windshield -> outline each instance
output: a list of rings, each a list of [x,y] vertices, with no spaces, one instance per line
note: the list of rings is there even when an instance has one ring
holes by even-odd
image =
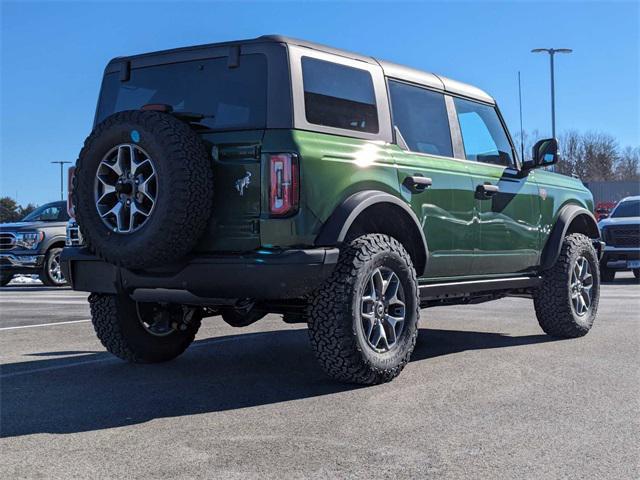
[[[640,217],[640,200],[629,200],[620,203],[613,212],[611,216],[616,218],[621,217]]]
[[[259,54],[241,55],[239,66],[229,69],[227,57],[221,58],[174,63],[133,69],[129,80],[125,82],[120,81],[119,73],[108,73],[104,78],[97,114],[97,121],[100,122],[113,113],[126,110],[137,110],[147,104],[169,104],[175,111],[201,114],[205,116],[199,123],[211,129],[239,129],[264,128],[266,120],[267,63],[264,55]]]
[[[67,221],[69,218],[66,208],[66,202],[57,202],[43,205],[39,207],[23,218],[22,222],[35,222],[39,221],[46,222],[58,222]]]

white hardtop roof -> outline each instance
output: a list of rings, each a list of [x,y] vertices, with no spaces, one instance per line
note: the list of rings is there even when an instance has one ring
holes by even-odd
[[[495,100],[489,94],[477,87],[439,75],[400,65],[385,61],[378,61],[382,68],[386,76],[422,85],[436,89],[482,101],[491,104],[495,104]]]

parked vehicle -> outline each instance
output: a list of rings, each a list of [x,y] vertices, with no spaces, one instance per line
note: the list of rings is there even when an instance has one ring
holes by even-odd
[[[601,264],[601,275],[603,281],[614,281],[616,272],[632,270],[636,278],[640,280],[640,196],[633,196],[622,199],[611,212],[609,216],[604,217],[599,223],[603,239],[606,243]]]
[[[367,384],[386,382],[398,375],[410,358],[417,336],[421,307],[475,303],[516,295],[531,298],[543,331],[557,337],[581,337],[591,329],[598,308],[600,239],[590,192],[576,179],[541,169],[559,161],[555,138],[536,142],[532,161],[521,162],[494,99],[480,89],[444,77],[311,43],[277,36],[116,58],[106,66],[93,130],[79,155],[71,196],[84,245],[64,249],[65,268],[75,289],[88,292],[94,327],[106,349],[131,362],[159,362],[177,357],[193,340],[203,317],[219,315],[232,326],[245,326],[270,313],[281,313],[286,323],[308,323],[311,344],[324,371],[338,380]]]
[[[608,217],[612,209],[616,207],[616,202],[599,202],[595,208],[595,217],[598,222],[604,218]]]
[[[37,274],[44,284],[50,286],[62,286],[67,284],[61,269],[60,256],[65,243],[65,229],[68,218],[66,203],[62,201],[49,203],[41,206],[29,214],[19,222],[0,224],[0,286],[6,286],[17,274],[30,275]]]

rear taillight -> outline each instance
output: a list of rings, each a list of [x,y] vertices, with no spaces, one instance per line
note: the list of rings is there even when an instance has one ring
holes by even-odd
[[[73,182],[75,174],[76,167],[75,166],[68,168],[68,185],[67,208],[67,212],[71,218],[75,218],[75,213],[72,198],[73,186]]]
[[[298,159],[296,155],[292,154],[272,154],[270,157],[270,177],[269,210],[271,215],[280,217],[292,215],[298,210],[299,202],[299,176]]]

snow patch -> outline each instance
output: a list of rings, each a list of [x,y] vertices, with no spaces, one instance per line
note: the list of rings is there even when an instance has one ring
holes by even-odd
[[[12,280],[9,285],[28,284],[41,284],[40,280],[39,280],[37,275],[16,275]]]

